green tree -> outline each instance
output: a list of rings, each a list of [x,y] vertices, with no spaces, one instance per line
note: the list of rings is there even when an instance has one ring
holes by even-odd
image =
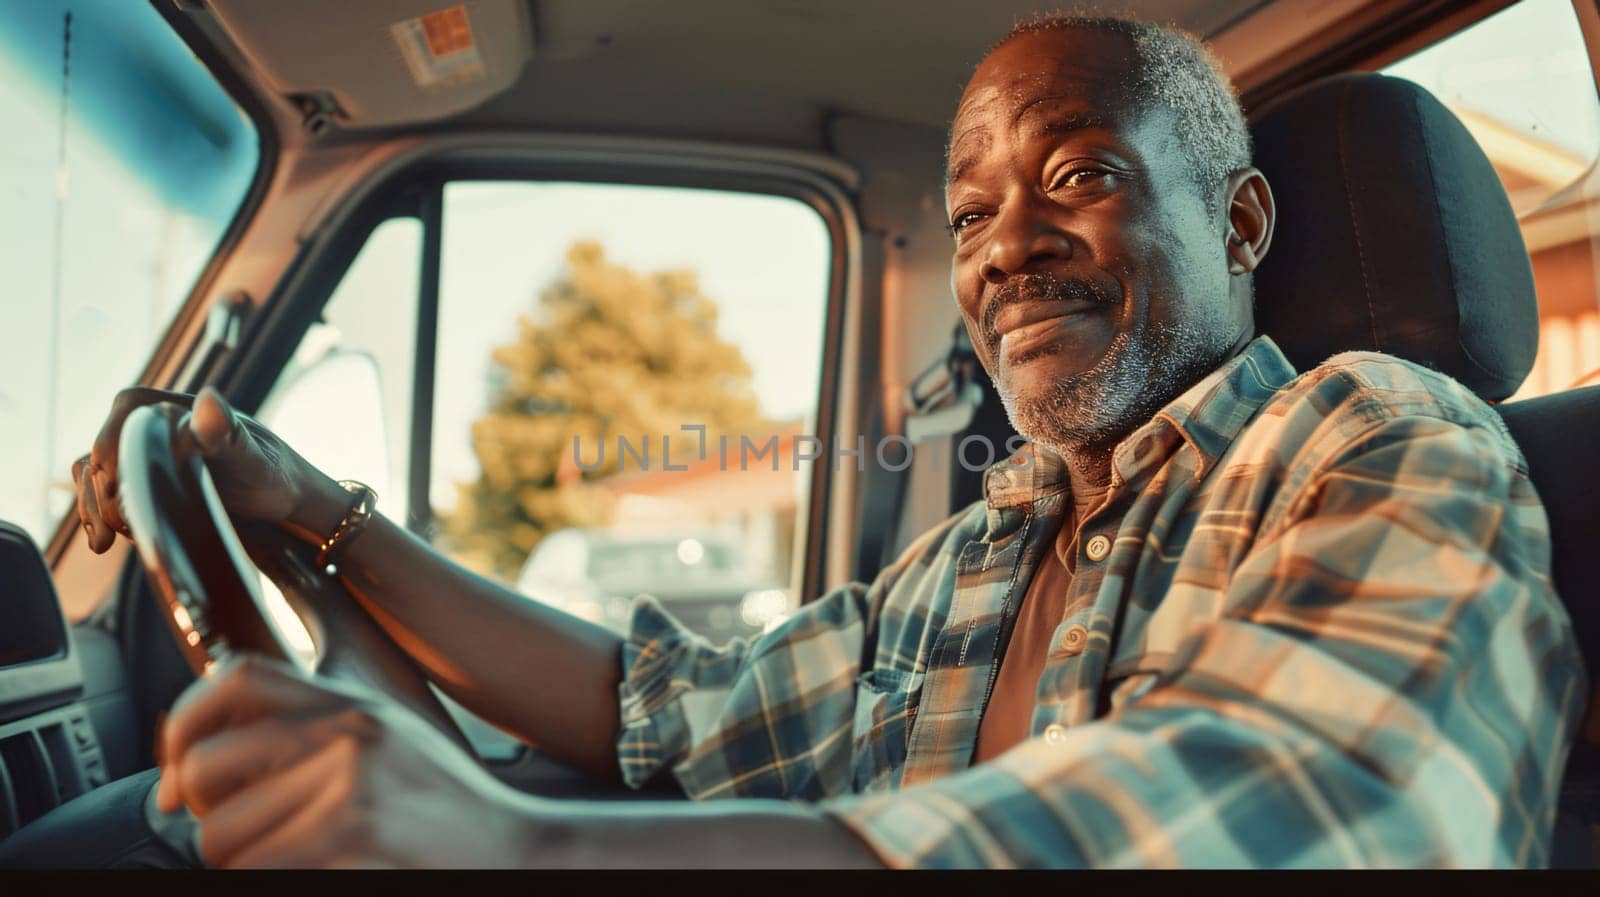
[[[600,245],[583,240],[569,248],[564,275],[540,293],[533,314],[518,316],[516,339],[492,352],[490,409],[472,425],[472,444],[483,472],[475,482],[458,485],[457,508],[443,519],[446,546],[459,561],[484,573],[512,577],[542,537],[561,528],[604,526],[611,517],[610,493],[595,483],[622,470],[616,449],[619,436],[636,446],[649,438],[651,467],[659,470],[662,436],[675,434],[672,462],[680,464],[682,446],[696,441],[680,424],[705,424],[710,439],[721,433],[740,433],[764,426],[752,385],[750,368],[738,347],[717,335],[717,304],[700,291],[697,274],[685,270],[642,274],[607,261]],[[573,463],[574,438],[578,438],[584,466],[594,466],[601,439],[606,444],[604,463],[590,472]]]

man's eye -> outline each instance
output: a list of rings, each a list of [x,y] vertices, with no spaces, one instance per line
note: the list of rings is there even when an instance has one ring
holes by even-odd
[[[968,212],[956,216],[947,228],[953,235],[958,235],[968,227],[985,217],[984,213],[976,212]]]
[[[1058,176],[1051,190],[1066,188],[1078,189],[1110,186],[1117,177],[1116,173],[1105,168],[1093,167],[1073,168]]]

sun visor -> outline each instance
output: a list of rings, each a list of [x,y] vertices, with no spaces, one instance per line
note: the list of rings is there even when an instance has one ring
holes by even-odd
[[[325,0],[208,0],[209,9],[256,70],[268,88],[289,99],[331,97],[335,122],[344,129],[405,125],[441,119],[481,104],[515,84],[533,51],[533,35],[525,0],[472,0],[452,5],[445,0],[390,0],[384,3],[330,3]]]

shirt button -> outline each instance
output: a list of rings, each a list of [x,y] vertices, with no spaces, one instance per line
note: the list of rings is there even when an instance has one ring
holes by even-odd
[[[1067,629],[1062,638],[1061,645],[1061,650],[1069,655],[1077,655],[1083,651],[1087,643],[1088,631],[1084,626],[1075,624]]]
[[[1088,540],[1085,546],[1085,554],[1091,562],[1098,562],[1105,559],[1110,552],[1112,544],[1110,539],[1102,534],[1096,534]]]
[[[1049,743],[1054,744],[1058,744],[1066,740],[1067,732],[1067,727],[1058,723],[1056,724],[1050,724],[1044,731],[1045,740]]]

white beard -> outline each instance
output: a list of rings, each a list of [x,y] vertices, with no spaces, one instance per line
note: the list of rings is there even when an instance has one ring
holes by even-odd
[[[1102,357],[1091,368],[1043,386],[1036,395],[1017,396],[1006,381],[996,385],[1013,428],[1023,436],[1062,456],[1090,447],[1107,448],[1149,420],[1167,404],[1220,365],[1230,346],[1222,328],[1191,321],[1147,326],[1118,333]]]

